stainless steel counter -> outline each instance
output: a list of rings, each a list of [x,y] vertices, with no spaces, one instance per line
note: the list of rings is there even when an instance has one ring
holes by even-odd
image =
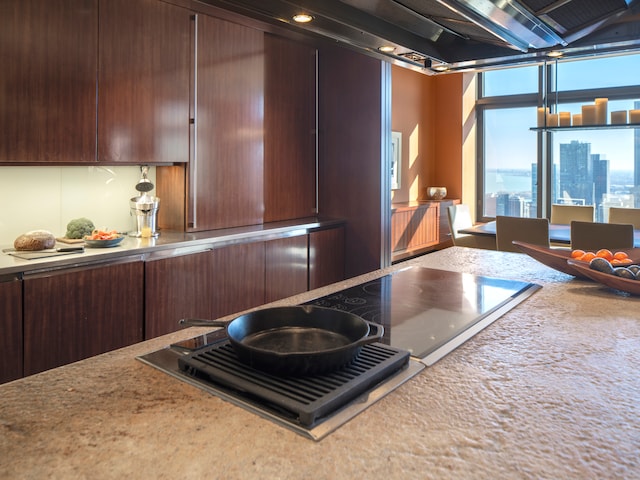
[[[0,251],[0,278],[11,275],[28,272],[80,265],[96,262],[105,261],[132,255],[155,256],[169,256],[222,247],[233,244],[257,241],[263,241],[305,234],[320,229],[342,224],[342,220],[330,219],[307,218],[288,221],[192,233],[162,231],[158,238],[137,238],[127,236],[118,246],[110,248],[85,248],[84,253],[70,254],[38,259],[26,260],[15,257]],[[12,245],[2,245],[0,250],[12,247]]]

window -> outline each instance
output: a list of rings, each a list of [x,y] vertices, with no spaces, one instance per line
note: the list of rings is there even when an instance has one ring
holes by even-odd
[[[640,207],[640,128],[573,129],[542,132],[530,129],[537,125],[537,109],[546,95],[552,113],[570,112],[572,116],[581,113],[583,105],[594,104],[595,98],[607,98],[607,124],[612,112],[640,109],[640,87],[631,73],[640,69],[640,54],[613,57],[582,59],[536,66],[518,67],[480,74],[480,91],[477,106],[479,128],[478,147],[481,174],[478,183],[478,199],[481,205],[480,215],[485,221],[500,215],[531,217],[548,217],[551,203],[587,204],[596,206],[596,220],[607,221],[609,206]],[[545,76],[549,90],[543,90]],[[531,83],[535,77],[535,88],[531,92]],[[510,84],[520,78],[518,86]]]

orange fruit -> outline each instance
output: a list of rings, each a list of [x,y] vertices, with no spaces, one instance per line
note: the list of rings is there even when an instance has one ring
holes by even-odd
[[[577,259],[584,255],[586,253],[584,250],[576,249],[571,251],[571,258]]]
[[[597,251],[595,255],[598,257],[604,258],[610,261],[611,260],[613,259],[613,254],[610,250],[606,249],[601,249]]]
[[[623,266],[624,265],[629,265],[633,263],[633,262],[630,258],[626,258],[620,259],[615,258],[609,262],[613,265]]]
[[[586,252],[585,254],[578,258],[578,260],[582,261],[589,262],[594,258],[596,258],[596,254],[592,252]]]
[[[614,253],[613,258],[616,259],[622,260],[627,259],[629,258],[627,253],[622,251],[617,251],[619,252]]]

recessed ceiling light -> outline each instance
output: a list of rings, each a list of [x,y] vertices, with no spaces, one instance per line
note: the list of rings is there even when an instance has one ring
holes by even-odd
[[[379,46],[378,50],[382,52],[389,53],[395,51],[395,47],[389,45]]]
[[[563,52],[561,51],[551,51],[547,53],[547,56],[554,58],[562,57],[563,56]]]
[[[297,14],[292,17],[295,22],[300,23],[307,23],[312,21],[314,17],[308,14],[302,13],[301,14]]]
[[[440,72],[448,71],[450,67],[448,63],[432,61],[431,64],[431,69]]]

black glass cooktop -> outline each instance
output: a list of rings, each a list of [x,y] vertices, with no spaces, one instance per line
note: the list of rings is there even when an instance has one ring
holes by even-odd
[[[540,286],[526,282],[478,276],[470,274],[419,267],[410,267],[374,280],[307,302],[308,304],[346,310],[385,327],[383,342],[397,348],[407,350],[414,356],[423,359],[429,366],[536,291]]]

